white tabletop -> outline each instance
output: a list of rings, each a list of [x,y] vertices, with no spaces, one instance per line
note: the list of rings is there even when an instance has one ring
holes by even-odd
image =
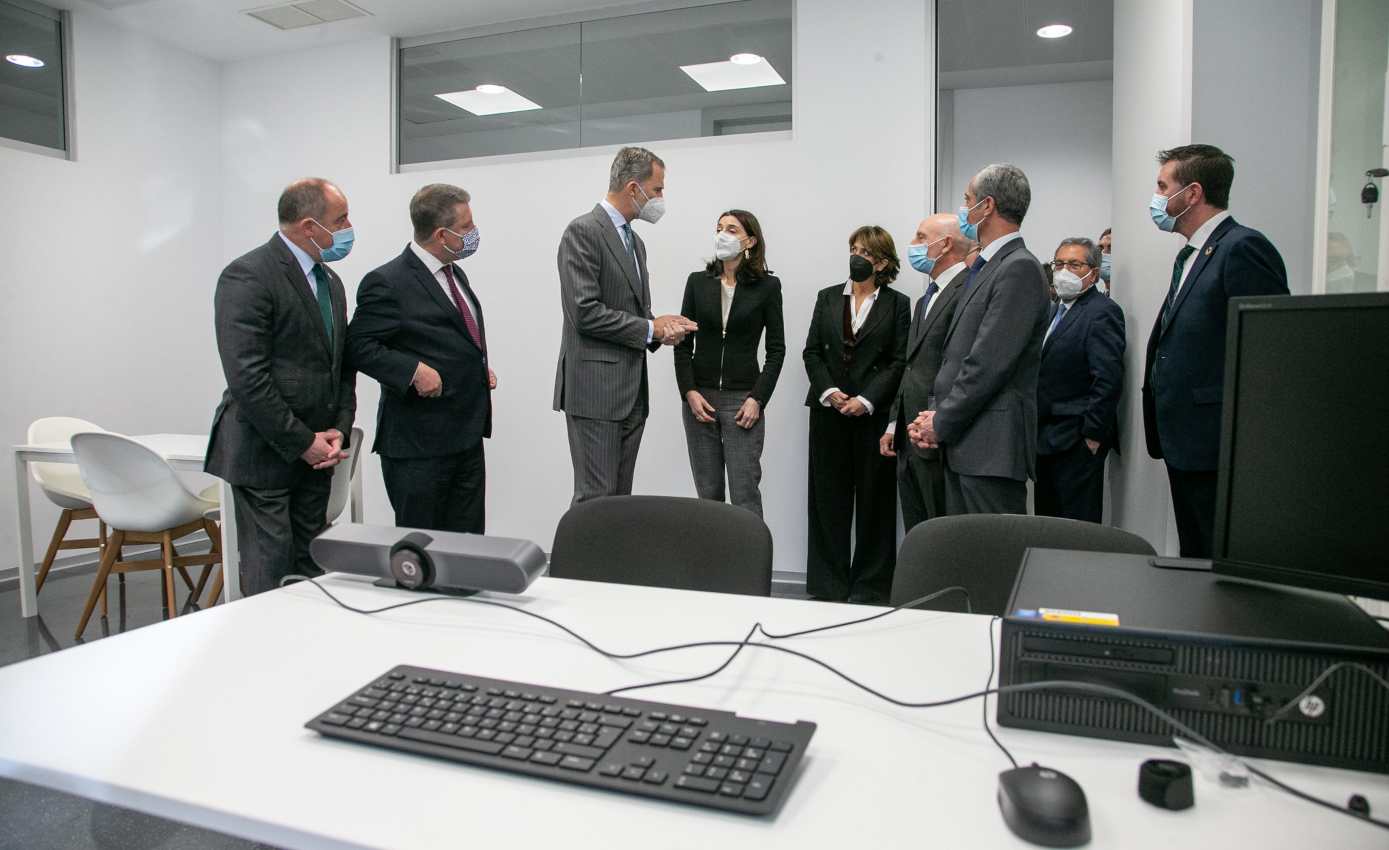
[[[149,434],[147,435],[129,435],[131,439],[152,449],[167,460],[200,463],[205,459],[209,436],[205,434]],[[14,451],[34,455],[52,455],[56,459],[70,459],[74,456],[69,441],[60,442],[21,444],[13,446]],[[33,458],[39,460],[47,458]]]
[[[1005,828],[994,800],[998,773],[1009,765],[981,731],[979,701],[926,711],[899,709],[873,699],[813,665],[778,653],[750,650],[714,680],[626,694],[776,720],[819,723],[795,787],[776,818],[755,818],[604,792],[325,739],[303,728],[304,722],[399,662],[591,691],[711,669],[728,650],[700,649],[631,662],[609,661],[541,622],[504,610],[448,600],[367,617],[340,609],[313,588],[302,584],[0,669],[0,773],[286,847],[454,848],[474,844],[514,847],[614,848],[1027,847]],[[1384,847],[1385,832],[1266,789],[1226,790],[1197,777],[1197,807],[1179,814],[1157,810],[1136,797],[1137,766],[1148,757],[1174,757],[1174,750],[1003,728],[997,733],[1022,762],[1036,761],[1068,773],[1083,785],[1090,803],[1095,847]],[[755,620],[776,631],[835,622],[865,613],[864,607],[638,588],[544,578],[517,604],[560,620],[606,648],[627,651],[690,639],[740,639]],[[941,697],[980,689],[988,672],[987,618],[911,610],[869,624],[787,641],[902,699]],[[1263,761],[1278,778],[1338,801],[1362,792],[1377,813],[1389,812],[1389,777]],[[324,582],[352,604],[372,606],[412,597],[335,575]]]

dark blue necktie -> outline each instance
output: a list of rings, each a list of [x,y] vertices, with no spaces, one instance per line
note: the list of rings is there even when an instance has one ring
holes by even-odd
[[[964,283],[964,290],[967,292],[979,272],[987,262],[981,253],[970,267],[969,273]]]
[[[1187,260],[1196,248],[1188,244],[1181,249],[1175,259],[1167,299],[1165,300],[1161,316],[1161,326],[1164,331],[1171,318],[1171,312],[1178,294]]]

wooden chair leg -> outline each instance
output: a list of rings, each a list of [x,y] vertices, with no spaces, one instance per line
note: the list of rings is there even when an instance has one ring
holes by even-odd
[[[87,625],[111,571],[113,565],[117,559],[120,551],[124,533],[118,530],[112,536],[111,544],[105,550],[97,576],[75,633],[75,638],[80,640]]]
[[[223,589],[225,565],[222,565],[222,569],[218,570],[217,574],[209,593],[209,599],[207,603],[204,607],[209,608],[218,604],[221,600]]]
[[[207,581],[214,567],[210,564],[204,566],[190,596],[190,602],[199,603]]]
[[[58,552],[61,544],[73,520],[73,511],[65,508],[61,513],[49,545],[36,578],[36,593],[41,590]]]
[[[177,616],[177,606],[173,578],[174,571],[173,560],[173,548],[170,533],[166,530],[162,536],[163,568],[164,586],[169,617],[171,619]]]
[[[175,569],[179,574],[185,585],[190,591],[194,591],[195,585],[185,566],[176,566]],[[171,555],[171,557],[176,557],[176,555]]]

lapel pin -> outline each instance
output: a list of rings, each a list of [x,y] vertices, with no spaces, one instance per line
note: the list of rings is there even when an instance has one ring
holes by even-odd
[[[1213,254],[1214,248],[1213,246],[1207,246],[1204,252],[1205,256],[1209,256]]]

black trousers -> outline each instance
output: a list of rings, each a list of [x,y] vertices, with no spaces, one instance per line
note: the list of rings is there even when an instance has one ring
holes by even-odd
[[[285,576],[293,574],[316,576],[324,573],[313,561],[309,553],[309,544],[327,525],[326,511],[331,487],[332,469],[317,471],[306,469],[300,481],[290,488],[256,488],[233,486],[237,525],[237,542],[240,560],[239,575],[241,594],[248,596],[275,589]]]
[[[923,457],[908,445],[898,451],[897,464],[898,485],[905,531],[910,532],[913,527],[932,518],[946,515],[945,476],[943,462],[939,454],[929,458]]]
[[[1187,558],[1211,558],[1213,554],[1214,525],[1216,506],[1217,472],[1213,470],[1189,471],[1173,469],[1169,464],[1167,469],[1180,545],[1180,556]]]
[[[1084,440],[1080,438],[1074,446],[1056,454],[1037,455],[1037,475],[1034,491],[1034,506],[1036,515],[1066,518],[1098,523],[1102,523],[1104,483],[1104,472],[1108,448],[1103,446],[1097,453],[1091,453]]]
[[[947,513],[951,515],[974,514],[1026,514],[1026,482],[1002,477],[963,475],[951,470],[946,453],[944,463]]]
[[[882,602],[889,597],[895,564],[896,498],[894,461],[879,454],[879,440],[886,426],[885,410],[873,416],[848,417],[818,405],[810,410],[807,591],[814,597],[839,601]],[[851,533],[855,538],[851,553]]]
[[[485,460],[483,443],[480,439],[476,446],[454,454],[423,458],[381,458],[383,477],[389,500],[395,513],[395,524],[400,527],[483,534],[485,525]]]

